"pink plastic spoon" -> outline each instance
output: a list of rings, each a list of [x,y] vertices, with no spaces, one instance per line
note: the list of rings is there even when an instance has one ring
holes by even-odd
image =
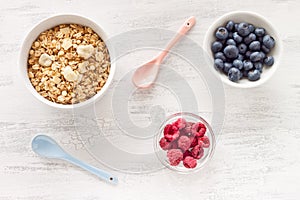
[[[136,87],[142,88],[146,88],[152,85],[156,79],[159,69],[161,63],[170,50],[196,23],[195,16],[194,18],[193,16],[186,20],[186,21],[183,25],[178,31],[174,38],[170,41],[166,48],[155,58],[139,67],[134,73],[132,79],[133,82]]]

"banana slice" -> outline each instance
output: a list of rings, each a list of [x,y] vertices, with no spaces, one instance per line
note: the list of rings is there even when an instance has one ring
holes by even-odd
[[[74,72],[70,66],[66,66],[66,67],[62,69],[62,73],[64,77],[67,81],[74,82],[78,80],[78,75],[80,74],[76,71],[75,70]]]
[[[38,62],[39,62],[39,64],[45,67],[49,67],[52,63],[51,55],[50,57],[49,55],[45,53],[41,55]]]
[[[78,46],[77,47],[77,54],[85,59],[87,59],[91,57],[94,52],[94,47],[91,45],[80,45]]]
[[[65,38],[63,41],[62,45],[61,46],[65,49],[63,50],[68,50],[71,46],[72,48],[73,43],[72,45],[72,40],[69,38]]]
[[[89,62],[87,61],[83,61],[83,62],[78,64],[78,70],[80,73],[84,73],[88,71],[87,70],[86,68],[89,64]]]

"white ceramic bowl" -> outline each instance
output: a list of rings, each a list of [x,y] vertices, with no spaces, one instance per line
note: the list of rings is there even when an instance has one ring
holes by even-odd
[[[274,73],[279,66],[282,47],[281,41],[278,35],[278,33],[268,20],[262,16],[258,14],[252,12],[244,11],[234,11],[236,12],[231,12],[224,15],[217,19],[209,28],[205,36],[204,41],[203,47],[208,53],[210,59],[213,59],[213,54],[211,50],[211,44],[216,40],[215,36],[215,32],[219,26],[225,26],[227,21],[232,20],[236,23],[245,22],[252,24],[257,27],[261,27],[265,28],[266,32],[274,38],[276,43],[274,48],[272,50],[268,55],[272,55],[275,60],[273,67],[264,67],[263,72],[260,79],[252,82],[244,78],[237,83],[230,81],[226,75],[218,71],[212,65],[211,68],[216,76],[220,77],[223,82],[231,86],[239,88],[249,88],[256,87],[266,82]]]
[[[24,80],[25,84],[28,89],[37,99],[46,104],[56,108],[62,108],[67,109],[80,107],[91,104],[102,97],[109,87],[113,79],[115,71],[115,64],[111,62],[111,67],[109,76],[107,81],[101,90],[97,94],[83,102],[75,104],[69,105],[65,105],[52,102],[41,96],[35,89],[32,85],[29,79],[27,71],[28,68],[27,63],[29,51],[32,44],[39,35],[44,31],[61,24],[68,24],[72,23],[90,27],[100,36],[105,43],[108,49],[110,55],[111,61],[113,56],[113,49],[107,40],[109,39],[106,34],[101,27],[91,20],[85,17],[77,15],[71,14],[62,14],[60,15],[56,15],[48,18],[44,20],[39,23],[29,32],[24,41],[21,50],[19,60],[19,64],[21,75]]]

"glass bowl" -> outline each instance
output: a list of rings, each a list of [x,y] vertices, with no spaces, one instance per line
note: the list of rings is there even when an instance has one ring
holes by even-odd
[[[157,157],[164,166],[174,171],[182,173],[186,173],[195,172],[202,168],[212,157],[214,152],[216,142],[215,137],[215,136],[211,127],[208,122],[207,122],[201,117],[192,113],[182,112],[171,115],[171,116],[167,117],[167,118],[162,124],[159,129],[159,131],[156,135],[154,139],[154,149]],[[180,162],[178,166],[173,166],[171,165],[167,156],[167,152],[170,150],[163,150],[160,145],[160,141],[164,136],[164,129],[166,125],[171,124],[181,118],[185,119],[187,122],[191,122],[194,123],[199,122],[205,125],[206,127],[206,131],[204,136],[206,136],[209,138],[210,144],[208,148],[203,148],[204,152],[203,156],[198,160],[196,160],[197,164],[195,168],[187,168],[183,165],[183,161]],[[184,135],[189,137],[192,140],[199,137],[195,136],[194,135],[187,132],[184,132]],[[178,143],[178,138],[171,143],[179,144]],[[179,147],[175,147],[175,148],[180,149],[182,153],[184,153]],[[188,149],[192,151],[192,148]],[[179,132],[183,133],[182,131]],[[182,134],[179,135],[182,136]]]

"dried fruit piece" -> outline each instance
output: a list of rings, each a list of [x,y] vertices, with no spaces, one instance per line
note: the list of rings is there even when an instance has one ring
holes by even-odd
[[[183,158],[184,158],[188,156],[192,156],[192,155],[191,151],[188,150],[183,153]]]
[[[186,122],[186,125],[182,130],[186,135],[191,136],[192,136],[192,125],[195,123],[190,122]]]
[[[194,124],[193,124],[192,128],[192,132],[195,136],[199,137],[203,137],[204,136],[206,132],[206,128],[205,125],[199,122]]]
[[[189,149],[191,145],[191,141],[189,137],[185,136],[181,136],[178,140],[178,147],[184,151],[182,152],[184,152]]]
[[[183,165],[187,168],[195,168],[197,165],[197,160],[190,156],[187,156],[183,161]]]
[[[94,47],[91,45],[79,45],[77,48],[77,54],[85,59],[87,59],[91,57],[94,52]]]
[[[210,141],[208,137],[206,136],[202,137],[198,139],[198,144],[202,142],[203,143],[203,147],[206,148],[208,148],[210,145]]]
[[[70,32],[70,28],[68,27],[64,27],[66,28],[61,28],[60,31],[62,33],[65,35],[69,34]]]
[[[88,71],[87,70],[86,68],[89,64],[89,62],[87,61],[83,61],[83,62],[78,64],[78,70],[80,73],[84,73]]]
[[[177,127],[172,125],[173,124],[168,124],[164,129],[164,136],[168,141],[172,141],[177,139],[178,138],[180,133],[179,132]]]
[[[202,148],[202,144],[198,145],[196,145],[191,151],[191,155],[196,159],[201,159],[203,157],[204,153],[204,149]]]
[[[178,118],[173,124],[175,126],[180,130],[184,128],[186,125],[186,120],[182,118]]]
[[[178,144],[176,140],[175,140],[170,143],[171,145],[171,149],[179,149]]]
[[[168,150],[167,155],[168,158],[171,166],[177,166],[183,158],[183,154],[181,150],[177,149],[170,149],[172,150]]]
[[[77,70],[76,72],[72,70],[73,69],[69,66],[66,67],[62,69],[62,73],[64,77],[67,81],[73,82],[78,80],[79,77],[78,74]]]
[[[190,147],[192,148],[196,146],[197,144],[198,146],[198,138],[193,136],[191,137],[190,138],[191,143]]]
[[[161,140],[159,142],[160,147],[164,150],[166,150],[170,149],[172,145],[170,145],[172,144],[165,139],[166,138],[161,138]]]
[[[45,67],[47,67],[51,66],[52,62],[52,60],[50,56],[48,54],[44,53],[40,56],[39,60],[39,64]]]
[[[72,48],[73,43],[72,45],[72,40],[70,38],[67,38],[63,39],[63,42],[61,46],[62,48],[63,46],[64,50],[68,50],[71,46]]]

